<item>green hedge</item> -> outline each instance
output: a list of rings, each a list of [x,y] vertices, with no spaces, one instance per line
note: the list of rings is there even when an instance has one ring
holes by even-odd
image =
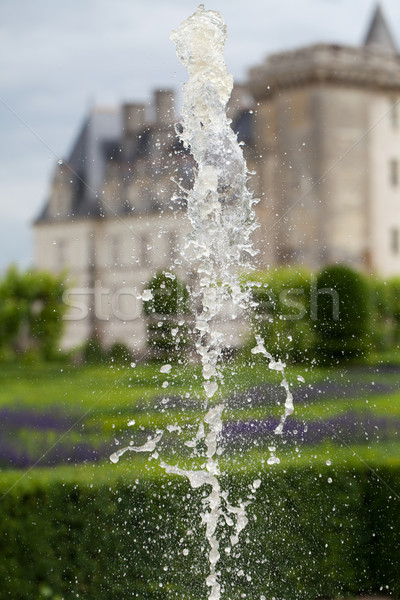
[[[16,600],[62,599],[83,598],[87,600],[124,600],[129,597],[147,600],[173,598],[197,599],[208,597],[204,581],[208,568],[203,554],[207,549],[202,537],[191,533],[198,527],[202,490],[192,492],[184,479],[144,474],[122,474],[118,467],[113,470],[87,467],[86,472],[63,469],[35,472],[7,491],[16,479],[16,475],[3,476],[0,523],[0,597]],[[249,525],[243,533],[241,546],[230,555],[224,553],[225,544],[222,533],[220,566],[225,584],[224,596],[231,600],[269,598],[311,600],[363,593],[379,593],[381,589],[400,598],[400,512],[398,508],[400,489],[400,466],[379,467],[379,480],[371,470],[363,465],[330,467],[316,463],[313,467],[268,468],[260,476],[262,482],[252,506],[248,507]],[[253,473],[238,473],[224,476],[224,483],[233,498],[244,497],[252,481],[260,475]]]
[[[266,340],[269,350],[272,354],[280,356],[287,354],[294,361],[299,360],[303,361],[313,357],[310,352],[313,346],[315,336],[313,326],[310,319],[311,274],[304,270],[297,270],[286,268],[282,268],[271,271],[253,273],[248,280],[252,290],[253,297],[257,305],[254,310],[253,319],[255,332],[261,335]]]
[[[159,271],[148,283],[147,287],[153,297],[143,302],[143,311],[147,324],[147,344],[153,356],[162,360],[177,358],[188,346],[188,334],[185,317],[189,311],[189,295],[185,285],[174,275]]]
[[[370,314],[370,344],[379,351],[383,351],[390,350],[398,346],[400,342],[400,278],[392,278],[385,281],[375,278],[370,278],[369,282]]]
[[[306,271],[283,267],[264,272],[254,272],[248,277],[243,277],[243,283],[250,286],[255,305],[251,315],[255,332],[261,334],[272,354],[296,362],[311,360],[326,364],[364,359],[368,354],[386,352],[397,348],[400,343],[400,278],[383,280],[354,270],[345,265],[331,265],[314,274]],[[334,304],[330,289],[336,290],[338,302]],[[253,337],[247,346],[255,346]]]
[[[369,317],[370,312],[368,288],[365,276],[344,265],[332,265],[325,268],[319,273],[316,281],[318,293],[316,305],[316,318],[315,322],[316,338],[316,355],[321,363],[328,364],[335,364],[341,361],[359,359],[366,355],[367,347],[367,335],[371,325]],[[334,298],[330,292],[335,293]]]
[[[63,294],[65,290],[64,279],[62,275],[56,275],[43,271],[30,271],[22,273],[15,267],[11,267],[0,280],[0,360],[10,360],[17,356],[24,355],[52,359],[59,357],[58,346],[63,330],[63,322],[62,318],[66,310],[66,306],[63,300]]]

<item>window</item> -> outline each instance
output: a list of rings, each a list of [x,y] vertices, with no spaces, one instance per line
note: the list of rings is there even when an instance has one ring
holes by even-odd
[[[397,98],[392,98],[391,101],[390,115],[391,125],[394,130],[398,129],[399,121],[399,104],[400,100]]]
[[[390,244],[391,250],[393,254],[399,254],[400,246],[400,237],[399,233],[400,233],[398,228],[392,228],[390,231]]]
[[[167,261],[166,260],[167,264],[169,264],[173,263],[175,259],[179,256],[179,245],[177,233],[174,231],[170,231],[168,234],[168,256],[166,257]]]
[[[389,164],[390,178],[390,182],[393,187],[397,187],[399,183],[399,167],[398,160],[396,159],[392,159]]]
[[[53,242],[56,248],[55,258],[56,264],[56,268],[57,270],[61,270],[66,264],[66,248],[65,241],[63,240],[60,240]]]
[[[140,251],[141,255],[140,258],[140,262],[142,267],[147,267],[151,265],[150,254],[151,247],[149,244],[149,236],[146,234],[141,234],[141,244]]]
[[[118,262],[120,258],[120,254],[119,241],[118,237],[114,235],[110,239],[110,256],[111,264],[115,266]]]

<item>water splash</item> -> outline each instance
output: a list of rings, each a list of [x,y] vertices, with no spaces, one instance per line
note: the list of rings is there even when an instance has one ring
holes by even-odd
[[[176,45],[177,55],[188,71],[189,79],[183,90],[183,130],[180,137],[185,147],[190,150],[197,164],[197,176],[193,187],[187,194],[188,214],[193,230],[189,243],[194,249],[199,284],[192,295],[201,307],[196,316],[195,329],[197,333],[196,348],[201,360],[205,394],[210,401],[218,391],[220,376],[219,368],[223,349],[230,346],[220,324],[234,321],[241,312],[248,311],[250,304],[249,291],[239,281],[239,270],[251,270],[250,259],[256,254],[251,241],[252,234],[257,226],[253,206],[255,201],[247,188],[248,173],[241,147],[226,115],[226,108],[233,86],[233,78],[228,72],[223,55],[227,31],[222,17],[218,12],[205,10],[203,5],[170,36]],[[166,472],[187,476],[193,488],[208,484],[210,491],[203,502],[202,520],[206,527],[206,537],[208,541],[210,571],[206,581],[210,589],[209,600],[220,600],[221,588],[217,572],[220,553],[216,529],[221,520],[235,529],[230,537],[231,547],[238,543],[240,534],[247,524],[246,507],[249,502],[243,502],[236,506],[230,505],[227,493],[221,489],[219,479],[220,473],[218,459],[220,452],[218,442],[222,427],[223,403],[208,409],[204,422],[208,429],[205,433],[203,424],[190,446],[194,447],[205,438],[207,463],[204,471],[190,471],[163,464]],[[284,365],[276,360],[266,351],[262,341],[259,337],[253,353],[262,352],[270,362],[270,368],[282,372],[282,384],[287,392],[285,412],[276,432],[281,434],[286,417],[292,412],[292,398],[284,373]],[[268,462],[272,464],[279,461],[273,453]]]
[[[289,384],[286,378],[284,369],[286,365],[280,360],[275,360],[271,354],[265,349],[264,341],[260,335],[256,335],[257,345],[251,350],[252,354],[263,354],[268,360],[270,369],[280,372],[282,376],[281,385],[286,390],[285,409],[279,424],[275,430],[276,434],[283,434],[283,428],[287,418],[293,413],[294,409],[293,400],[293,396],[289,388]]]
[[[234,507],[229,501],[228,493],[221,488],[219,458],[222,451],[219,442],[223,424],[224,403],[212,404],[218,396],[221,379],[221,365],[223,350],[231,345],[226,331],[226,324],[233,326],[240,315],[255,306],[248,287],[242,285],[239,272],[252,269],[251,262],[256,253],[252,245],[251,237],[257,225],[254,211],[255,200],[247,188],[248,172],[241,148],[226,116],[226,108],[233,86],[233,78],[228,72],[223,56],[227,31],[222,17],[217,11],[207,11],[201,4],[196,12],[182,23],[171,35],[179,58],[188,71],[189,78],[183,89],[182,130],[178,133],[184,145],[191,153],[197,163],[197,175],[192,189],[187,191],[188,217],[193,228],[187,244],[194,250],[197,285],[191,290],[193,305],[199,307],[195,316],[196,349],[201,361],[206,414],[194,438],[184,443],[198,456],[204,444],[205,467],[197,470],[187,469],[159,461],[166,473],[187,477],[193,488],[207,487],[209,491],[203,500],[202,520],[208,543],[209,573],[206,580],[209,591],[208,600],[221,600],[221,585],[218,574],[220,552],[217,529],[222,522],[231,528],[230,546],[224,549],[228,554],[239,541],[240,535],[247,524],[246,508],[260,485],[260,480],[253,481],[248,499]],[[281,384],[286,392],[285,411],[275,432],[282,433],[286,418],[293,412],[293,400],[284,371],[285,365],[266,350],[263,339],[257,335],[257,344],[252,354],[262,354],[269,362],[269,368],[280,372],[282,379]],[[153,452],[163,433],[159,432],[142,447],[129,446],[114,453],[111,458],[115,463],[125,451]],[[275,456],[275,447],[271,446],[268,464],[278,463],[279,459]],[[168,373],[171,365],[162,365],[160,371]]]
[[[134,446],[133,444],[126,447],[122,448],[115,452],[110,456],[110,460],[115,464],[118,462],[120,457],[128,451],[133,452],[139,453],[143,452],[148,453],[155,451],[158,443],[161,440],[163,433],[161,430],[155,438],[149,438],[146,443],[140,446]]]
[[[220,14],[214,11],[206,11],[203,5],[170,36],[176,45],[178,56],[188,71],[189,79],[183,90],[183,130],[180,137],[185,147],[189,149],[197,164],[197,175],[193,188],[187,193],[188,216],[194,230],[188,243],[193,247],[199,279],[198,286],[193,292],[202,308],[197,315],[195,327],[198,334],[196,347],[202,361],[205,393],[211,399],[218,390],[218,367],[223,346],[228,345],[224,334],[215,324],[225,320],[229,308],[232,314],[245,310],[248,304],[248,291],[244,290],[238,279],[238,268],[249,267],[249,257],[255,254],[250,238],[256,226],[253,207],[255,201],[246,186],[248,175],[241,148],[226,116],[226,107],[233,85],[233,79],[227,70],[223,55],[226,38],[226,27]]]
[[[192,294],[200,307],[195,320],[196,348],[201,360],[205,394],[208,400],[214,397],[219,387],[219,369],[223,348],[229,346],[221,326],[230,312],[231,318],[247,308],[250,294],[240,283],[238,276],[239,268],[249,266],[248,259],[255,254],[251,242],[251,236],[256,226],[253,208],[254,201],[246,185],[248,177],[246,165],[241,148],[226,116],[226,108],[233,86],[233,78],[228,72],[223,56],[227,31],[222,17],[218,12],[205,10],[202,5],[170,35],[176,46],[177,55],[188,71],[189,79],[183,90],[183,115],[181,139],[185,147],[189,149],[197,164],[197,178],[187,197],[188,215],[193,231],[188,244],[193,246],[198,276],[198,286]],[[219,483],[218,441],[222,428],[223,403],[208,409],[204,421],[207,431],[200,428],[193,445],[205,438],[207,463],[204,471],[188,471],[162,464],[166,471],[188,477],[192,487],[209,486],[211,490],[203,502],[202,522],[206,527],[206,536],[209,546],[208,556],[210,569],[206,582],[210,589],[209,600],[220,600],[221,586],[218,580],[217,566],[220,556],[219,541],[215,532],[221,519],[236,528],[230,539],[233,546],[238,542],[240,533],[247,523],[244,503],[237,507],[231,506]]]

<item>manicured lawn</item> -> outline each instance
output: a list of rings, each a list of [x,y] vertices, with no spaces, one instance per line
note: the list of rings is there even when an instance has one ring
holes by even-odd
[[[130,366],[108,365],[77,367],[54,364],[3,365],[0,371],[0,468],[7,468],[109,461],[108,456],[121,445],[141,444],[158,428],[164,430],[162,446],[164,453],[185,458],[190,454],[184,443],[195,434],[205,408],[200,367],[193,365],[185,366],[173,365],[169,373],[160,372],[160,364]],[[284,435],[280,439],[273,432],[282,411],[284,391],[280,386],[280,377],[260,361],[249,363],[236,361],[223,368],[223,383],[218,397],[213,402],[225,401],[223,443],[225,454],[237,457],[244,452],[268,456],[268,445],[275,445],[282,459],[292,461],[321,454],[323,446],[329,443],[337,454],[349,453],[354,446],[363,447],[371,455],[378,447],[380,453],[389,457],[398,451],[398,432],[400,428],[400,367],[383,365],[376,363],[355,367],[331,369],[315,368],[299,365],[288,367],[287,375],[294,396],[295,412],[287,423]],[[182,434],[165,430],[170,425],[183,428]],[[140,460],[130,454],[125,460],[130,463]]]

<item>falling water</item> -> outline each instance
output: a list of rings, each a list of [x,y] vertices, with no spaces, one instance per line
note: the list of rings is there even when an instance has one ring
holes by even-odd
[[[206,11],[202,5],[171,35],[179,58],[188,71],[189,79],[183,89],[183,131],[180,136],[184,146],[190,150],[197,164],[197,175],[193,188],[188,194],[188,215],[193,228],[190,243],[194,249],[199,280],[197,293],[201,307],[196,316],[195,329],[197,335],[196,348],[201,360],[205,394],[209,400],[217,393],[219,385],[219,368],[223,348],[229,345],[221,327],[224,320],[235,321],[240,313],[248,309],[250,302],[249,291],[239,283],[239,270],[250,267],[249,260],[255,253],[250,238],[256,226],[253,198],[247,187],[248,172],[241,148],[226,116],[226,108],[233,86],[233,78],[228,72],[223,55],[226,38],[226,27],[221,15],[214,11]],[[217,565],[220,555],[216,529],[222,518],[235,525],[230,540],[233,547],[239,540],[239,535],[246,525],[246,501],[235,507],[230,504],[226,494],[221,489],[219,478],[220,473],[218,459],[220,452],[218,442],[222,427],[223,403],[209,408],[195,442],[205,439],[207,463],[204,471],[188,471],[162,464],[168,473],[177,473],[188,477],[193,488],[208,484],[210,492],[204,501],[203,521],[209,546],[209,559],[210,571],[206,581],[210,589],[209,600],[217,600],[222,596],[217,574]],[[285,419],[293,411],[292,398],[283,371],[284,365],[277,361],[266,351],[262,339],[258,338],[253,353],[263,353],[268,360],[271,368],[281,371],[283,376],[282,384],[287,392],[285,411],[276,433],[282,432]]]
[[[228,493],[221,488],[219,458],[222,451],[219,440],[223,425],[224,404],[215,402],[221,380],[222,351],[230,345],[225,325],[233,326],[240,316],[248,312],[251,305],[250,291],[240,280],[238,272],[251,269],[251,258],[256,254],[251,241],[252,234],[257,226],[254,211],[255,201],[247,188],[248,172],[241,148],[226,116],[226,108],[233,86],[232,76],[228,73],[223,54],[226,37],[226,26],[219,12],[205,10],[202,5],[171,34],[179,58],[190,75],[183,91],[182,130],[179,135],[185,147],[189,149],[197,164],[197,176],[192,189],[187,191],[188,216],[193,228],[187,245],[192,248],[197,276],[197,286],[192,291],[193,305],[198,306],[194,329],[196,349],[201,361],[204,392],[206,399],[205,415],[196,436],[185,444],[195,451],[201,443],[205,444],[205,468],[196,470],[184,469],[161,460],[160,465],[169,473],[187,477],[193,489],[205,486],[209,492],[203,500],[202,520],[208,544],[209,572],[206,581],[209,591],[209,600],[220,600],[222,592],[218,574],[220,552],[217,528],[222,523],[231,528],[230,547],[235,546],[239,541],[240,533],[247,525],[246,508],[250,500],[241,502],[235,507],[229,502]],[[282,433],[285,420],[293,411],[293,400],[284,372],[285,365],[280,361],[276,361],[266,349],[262,338],[257,335],[257,345],[251,352],[266,356],[270,368],[281,373],[283,386],[286,391],[285,411],[276,430],[277,435]],[[115,463],[125,451],[142,452],[153,452],[162,435],[160,430],[142,446],[131,446],[119,450],[110,457]],[[268,464],[280,461],[272,449]],[[257,479],[250,488],[255,492],[260,483]]]
[[[198,276],[198,288],[195,292],[200,306],[195,322],[196,348],[201,360],[205,394],[209,400],[218,392],[219,370],[223,347],[228,345],[221,327],[228,309],[232,318],[249,304],[248,291],[244,290],[238,279],[238,268],[246,266],[249,256],[254,254],[250,237],[255,228],[253,200],[246,186],[248,176],[243,154],[226,115],[226,108],[233,86],[233,80],[227,69],[223,56],[226,34],[226,27],[221,15],[214,11],[206,11],[203,5],[170,36],[176,45],[177,55],[190,75],[183,91],[183,131],[180,136],[184,146],[190,150],[197,164],[197,176],[193,187],[188,194],[188,214],[193,230],[189,242],[194,251]],[[227,512],[235,517],[235,531],[231,537],[231,544],[237,544],[240,532],[247,523],[244,503],[237,507],[231,507],[219,483],[218,439],[222,429],[223,403],[209,408],[196,443],[205,438],[207,463],[204,471],[188,471],[162,464],[167,472],[186,475],[193,487],[208,485],[211,491],[204,501],[202,520],[206,527],[206,536],[209,546],[209,559],[210,571],[206,581],[210,589],[209,600],[218,600],[221,596],[221,587],[217,574],[217,566],[220,556],[219,543],[216,531],[218,524]]]

